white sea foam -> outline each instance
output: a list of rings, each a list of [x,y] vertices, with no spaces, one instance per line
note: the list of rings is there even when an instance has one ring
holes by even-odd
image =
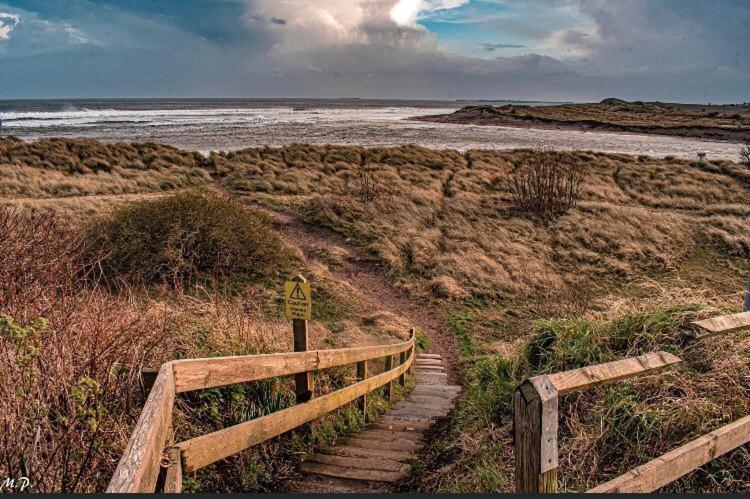
[[[697,151],[704,150],[710,159],[737,159],[737,144],[666,136],[561,130],[538,130],[534,129],[433,123],[409,120],[416,115],[449,113],[461,106],[443,108],[393,105],[377,107],[360,105],[304,106],[295,110],[295,105],[247,105],[243,107],[209,107],[205,104],[172,108],[176,104],[156,101],[147,109],[90,108],[61,105],[58,110],[12,109],[0,113],[4,131],[31,140],[51,136],[96,138],[107,141],[152,141],[200,151],[227,150],[266,145],[277,146],[291,143],[334,144],[381,146],[416,144],[428,147],[464,150],[475,148],[500,149],[539,147],[586,150],[694,158]]]

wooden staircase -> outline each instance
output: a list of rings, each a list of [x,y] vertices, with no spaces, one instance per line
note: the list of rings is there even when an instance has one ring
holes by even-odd
[[[461,387],[447,384],[447,376],[440,356],[432,354],[418,354],[416,358],[416,385],[406,398],[395,404],[390,411],[375,421],[368,424],[362,433],[338,439],[335,445],[304,456],[300,465],[304,477],[291,485],[291,490],[297,492],[387,492],[393,489],[393,484],[409,477],[411,473],[411,461],[423,445],[424,434],[437,420],[446,416],[453,408]]]

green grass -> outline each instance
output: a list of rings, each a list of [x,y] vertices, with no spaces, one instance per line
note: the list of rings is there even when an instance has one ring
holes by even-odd
[[[522,340],[516,352],[508,355],[480,355],[483,344],[472,335],[479,319],[476,308],[452,313],[446,321],[459,339],[465,366],[465,394],[447,431],[427,449],[428,458],[422,465],[424,477],[440,481],[441,486],[427,485],[422,491],[478,492],[513,491],[513,461],[511,436],[513,414],[512,399],[516,386],[533,375],[578,368],[660,350],[671,351],[686,362],[655,375],[624,381],[586,392],[562,397],[560,405],[560,490],[584,491],[587,483],[604,481],[750,412],[750,391],[743,383],[750,381],[750,367],[740,359],[747,359],[747,351],[742,349],[733,357],[732,338],[714,339],[725,346],[684,344],[679,332],[703,307],[695,303],[620,314],[608,320],[582,320],[548,319],[534,321],[530,335]],[[671,486],[673,490],[739,490],[750,481],[745,467],[747,450],[739,449],[727,457],[716,461],[699,474],[694,474]],[[440,463],[440,455],[455,456],[444,469],[426,469],[431,458]],[[737,382],[729,387],[716,384],[726,375]],[[482,325],[491,329],[503,328],[502,323]]]

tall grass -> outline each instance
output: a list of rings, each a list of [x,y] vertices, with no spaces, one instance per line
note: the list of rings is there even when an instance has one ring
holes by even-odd
[[[86,268],[79,258],[80,240],[60,228],[50,215],[27,215],[14,210],[1,209],[0,214],[0,342],[0,417],[3,423],[3,438],[0,444],[0,475],[15,478],[24,476],[30,479],[32,491],[88,491],[100,489],[117,453],[123,447],[130,416],[138,402],[138,374],[143,362],[160,358],[168,338],[164,316],[136,301],[126,292],[115,295],[87,286],[81,277]]]
[[[662,372],[560,397],[560,487],[568,491],[583,491],[625,472],[691,440],[750,413],[750,365],[747,360],[747,338],[734,336],[720,337],[702,343],[684,343],[679,332],[689,321],[706,315],[708,311],[697,304],[626,311],[611,319],[548,319],[536,321],[530,336],[521,340],[517,349],[508,354],[479,357],[467,367],[468,393],[454,421],[453,432],[445,436],[440,452],[454,453],[455,460],[429,475],[422,490],[513,491],[512,401],[515,388],[529,376],[578,368],[660,350],[672,351],[686,362]],[[750,483],[750,453],[743,447],[667,487],[668,491],[746,491]],[[475,469],[467,474],[459,471],[464,468]]]

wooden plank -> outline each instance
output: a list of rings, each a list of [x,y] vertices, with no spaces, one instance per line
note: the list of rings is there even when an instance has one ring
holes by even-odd
[[[368,370],[367,361],[361,361],[356,364],[356,375],[357,381],[362,381],[368,377]],[[358,405],[363,415],[363,420],[367,423],[367,409],[368,395],[366,394],[361,396],[358,400]]]
[[[750,442],[750,415],[738,420],[690,442],[624,474],[606,483],[589,490],[590,493],[650,493],[676,480],[722,455]]]
[[[558,414],[558,397],[553,383],[545,376],[538,376],[529,380],[519,386],[514,395],[514,424],[516,492],[536,493],[549,492],[557,492],[557,469],[558,465],[557,446]]]
[[[551,374],[549,378],[557,390],[558,394],[564,394],[593,387],[638,375],[644,374],[681,362],[679,358],[670,353],[661,351],[612,362]]]
[[[409,472],[411,467],[398,461],[384,458],[368,457],[339,456],[327,454],[314,454],[304,459],[304,462],[309,462],[323,464],[328,464],[346,467],[364,469],[386,471],[396,471]]]
[[[177,447],[170,447],[166,453],[170,462],[165,475],[164,486],[164,493],[182,493],[182,466],[180,449]]]
[[[412,451],[423,448],[423,444],[416,442],[405,440],[391,442],[386,445],[381,441],[356,438],[357,437],[345,437],[338,440],[345,446],[365,448],[370,449],[380,449],[387,448],[388,450],[399,451]]]
[[[694,331],[693,337],[697,339],[701,339],[719,334],[739,331],[743,329],[750,328],[750,311],[746,312],[715,317],[698,321],[694,321],[690,323]]]
[[[306,402],[314,397],[313,370],[301,372],[295,374],[295,383],[296,403],[302,403]],[[295,352],[304,352],[308,351],[308,329],[306,320],[297,319],[293,319],[293,343]],[[297,276],[292,280],[296,282],[307,282],[303,277]]]
[[[413,347],[413,338],[407,341],[395,344],[302,352],[208,358],[179,360],[173,362],[175,377],[176,393],[228,385],[322,369],[355,363],[364,360],[369,360],[399,353]]]
[[[397,451],[385,449],[370,449],[337,445],[338,446],[329,447],[322,449],[321,452],[330,455],[360,457],[367,457],[382,458],[400,461],[402,462],[410,460],[414,455],[407,451]]]
[[[392,382],[388,382],[383,389],[383,395],[386,400],[390,402],[392,399]],[[387,372],[393,369],[393,355],[388,355],[390,356],[386,356],[384,364],[384,370]]]
[[[301,404],[215,432],[177,444],[182,450],[184,471],[191,472],[290,430],[336,409],[379,387],[391,382],[410,366],[410,362],[391,370],[369,378],[337,391],[313,399],[309,402]]]
[[[300,470],[310,473],[314,473],[328,476],[358,480],[384,482],[394,482],[408,478],[408,472],[398,471],[369,470],[324,464],[303,462],[300,466]]]
[[[371,429],[382,429],[394,431],[400,431],[415,432],[424,431],[430,428],[430,422],[428,421],[421,422],[407,421],[397,421],[399,420],[381,418],[377,423],[368,424],[366,428]]]
[[[404,372],[399,376],[398,381],[401,386],[405,386],[405,377],[406,373]],[[407,354],[405,351],[400,353],[400,364],[404,364],[406,361]]]
[[[396,432],[385,430],[368,430],[357,434],[357,438],[387,442],[404,440],[411,441],[419,441],[420,439],[418,435],[414,434],[410,434],[403,432]]]
[[[169,438],[175,394],[174,377],[172,369],[172,363],[165,363],[161,367],[153,386],[131,436],[106,491],[116,493],[154,492],[158,475],[160,470],[160,464],[165,443]]]

